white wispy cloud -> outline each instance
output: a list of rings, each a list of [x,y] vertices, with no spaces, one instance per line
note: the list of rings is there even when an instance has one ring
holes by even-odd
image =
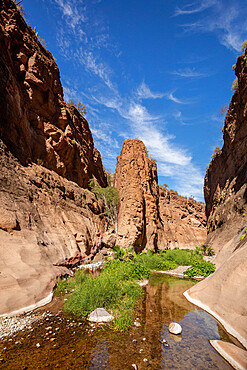
[[[139,99],[153,99],[162,98],[166,95],[163,93],[152,92],[146,83],[145,84],[144,80],[138,88],[136,94]]]
[[[116,139],[112,137],[112,133],[111,131],[107,131],[106,128],[98,123],[97,126],[97,127],[92,126],[91,129],[94,139],[95,139],[104,143],[104,145],[106,145],[112,148],[116,148],[119,149],[120,147]]]
[[[76,55],[80,63],[85,66],[86,70],[93,73],[97,76],[112,90],[114,90],[114,86],[112,82],[111,81],[110,76],[112,73],[111,69],[106,65],[102,62],[97,60],[97,59],[92,52],[87,50],[82,50],[84,49],[80,48],[79,53],[77,51]]]
[[[182,8],[177,7],[175,10],[174,16],[187,15],[198,13],[199,13],[215,5],[216,0],[201,0],[203,1],[199,1],[191,3],[186,5]]]
[[[195,103],[195,99],[180,99],[174,96],[174,92],[170,92],[165,95],[166,99],[167,99],[174,102],[175,103],[179,104],[183,104],[188,105],[186,104],[191,104]]]
[[[74,30],[80,23],[85,21],[85,17],[83,13],[82,13],[80,8],[80,13],[78,10],[78,1],[76,2],[73,0],[67,1],[69,0],[54,0],[57,5],[59,6],[66,21],[67,25],[68,25]]]
[[[196,10],[194,13],[200,13],[199,9],[203,9],[212,8],[210,12],[206,17],[200,18],[190,23],[181,24],[185,32],[214,32],[217,36],[221,44],[234,51],[239,51],[243,42],[246,37],[246,31],[247,23],[246,18],[247,8],[247,4],[243,5],[237,0],[234,1],[234,5],[231,0],[226,0],[223,2],[219,0],[213,1],[201,1],[198,3],[198,7],[191,7],[191,11]],[[175,13],[177,16],[189,14],[189,7],[192,5],[188,5],[188,12],[186,12],[186,8],[181,9]]]
[[[203,77],[207,77],[208,75],[197,71],[193,68],[183,68],[185,69],[180,69],[176,71],[170,72],[174,75],[179,76],[177,77],[190,78]]]

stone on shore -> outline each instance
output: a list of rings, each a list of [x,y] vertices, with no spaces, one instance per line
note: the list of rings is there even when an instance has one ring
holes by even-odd
[[[89,315],[88,320],[94,322],[100,323],[105,322],[109,322],[115,319],[114,318],[111,314],[110,314],[103,308],[98,308],[95,310]]]

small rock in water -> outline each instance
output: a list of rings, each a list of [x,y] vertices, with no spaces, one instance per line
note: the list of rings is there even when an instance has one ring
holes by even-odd
[[[168,342],[164,339],[160,339],[159,341],[163,344],[163,343],[167,343]]]
[[[176,334],[181,334],[182,330],[182,326],[181,328],[180,324],[173,322],[169,325],[168,329],[170,333],[174,334],[178,335]]]

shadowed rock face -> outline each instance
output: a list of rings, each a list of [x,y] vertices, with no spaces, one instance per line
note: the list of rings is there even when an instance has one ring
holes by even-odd
[[[89,179],[95,177],[101,186],[106,186],[106,180],[99,152],[94,147],[92,136],[87,122],[74,107],[70,107],[64,102],[59,70],[50,52],[46,50],[38,40],[34,32],[28,27],[11,0],[5,0],[1,2],[0,23],[0,134],[8,149],[25,165],[32,162],[40,164],[77,183],[87,189]]]
[[[238,79],[238,87],[231,100],[223,129],[223,134],[224,143],[221,152],[215,155],[208,168],[205,178],[204,190],[206,205],[206,213],[208,220],[208,226],[209,236],[208,241],[218,252],[219,248],[216,244],[221,244],[216,236],[219,235],[220,239],[224,238],[224,242],[228,241],[239,232],[246,221],[244,214],[247,216],[247,119],[247,66],[246,62],[247,56],[247,52],[239,57],[236,66],[235,72]]]
[[[224,144],[221,152],[216,155],[210,164],[205,177],[205,189],[206,211],[208,219],[208,235],[207,242],[217,253],[215,263],[217,268],[215,273],[188,291],[189,299],[206,309],[218,318],[232,335],[238,338],[243,345],[247,348],[247,270],[247,236],[241,239],[241,235],[246,235],[247,219],[247,113],[247,52],[238,58],[235,72],[238,78],[238,87],[232,98],[225,121],[224,130]]]
[[[186,248],[190,248],[203,243],[206,238],[204,206],[192,200],[179,196],[173,190],[169,191],[158,186],[157,167],[155,161],[149,157],[145,145],[139,140],[129,139],[124,142],[120,156],[118,157],[115,178],[115,185],[119,192],[118,232],[116,244],[125,247],[130,246],[134,246],[136,251],[147,249],[161,249],[179,247]]]

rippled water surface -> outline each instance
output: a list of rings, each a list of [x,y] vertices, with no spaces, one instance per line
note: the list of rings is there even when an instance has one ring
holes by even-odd
[[[44,319],[36,322],[31,329],[0,341],[0,352],[4,361],[0,365],[1,369],[73,369],[134,369],[133,364],[137,365],[138,369],[227,369],[231,368],[217,353],[209,344],[209,339],[217,339],[230,340],[215,320],[203,310],[197,308],[186,300],[182,293],[196,283],[191,280],[180,279],[163,275],[153,274],[148,286],[144,288],[146,293],[139,306],[135,319],[140,322],[141,327],[133,327],[128,333],[120,333],[113,330],[107,325],[93,325],[86,322],[64,314],[62,310],[62,304],[63,298],[55,297],[52,303],[38,311],[41,313],[46,310],[50,312]],[[175,336],[168,333],[168,324],[173,321],[177,321],[183,327],[182,336]],[[166,348],[161,342],[163,338],[170,345]]]

